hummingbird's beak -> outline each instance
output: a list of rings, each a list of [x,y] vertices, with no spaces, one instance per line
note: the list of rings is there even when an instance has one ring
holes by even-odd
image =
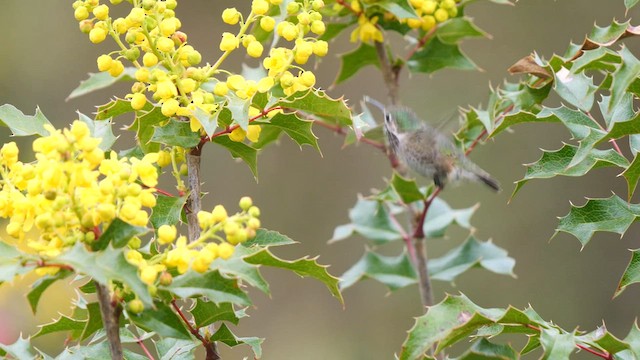
[[[363,101],[364,99],[364,102],[368,103],[378,108],[380,111],[385,112],[385,106],[380,102],[368,96],[364,96]]]

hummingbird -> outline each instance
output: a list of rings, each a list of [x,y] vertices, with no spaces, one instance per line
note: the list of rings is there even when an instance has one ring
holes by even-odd
[[[463,152],[458,149],[452,141],[436,129],[423,122],[410,108],[396,105],[387,107],[368,97],[366,101],[380,108],[384,114],[384,130],[391,150],[397,157],[401,161],[411,169],[425,178],[433,179],[435,185],[442,189],[449,182],[455,182],[461,180],[469,180],[482,182],[495,191],[500,191],[499,183],[477,165],[467,158]],[[399,130],[402,124],[408,130]]]

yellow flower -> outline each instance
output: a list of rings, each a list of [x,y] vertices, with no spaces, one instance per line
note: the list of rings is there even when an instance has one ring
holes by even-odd
[[[274,29],[275,25],[275,19],[269,16],[263,16],[260,20],[260,26],[263,30],[267,32],[271,32]]]
[[[261,130],[261,126],[257,125],[249,125],[247,129],[247,133],[246,136],[249,141],[253,142],[257,142],[259,138]]]
[[[236,8],[228,8],[223,11],[222,16],[223,22],[230,25],[234,25],[238,23],[240,18],[240,14],[237,10]]]
[[[221,51],[231,51],[236,49],[239,45],[239,41],[237,37],[233,34],[228,32],[224,32],[219,47]]]
[[[350,38],[351,42],[355,42],[359,40],[363,42],[372,42],[370,41],[383,42],[383,36],[381,31],[374,25],[378,22],[378,17],[374,17],[370,19],[363,15],[361,15],[358,21],[359,25],[351,34]]]

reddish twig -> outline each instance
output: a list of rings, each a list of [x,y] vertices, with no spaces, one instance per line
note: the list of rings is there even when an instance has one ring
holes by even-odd
[[[407,249],[410,257],[411,261],[415,264],[417,260],[416,258],[414,246],[411,242],[411,238],[409,235],[400,224],[395,215],[389,210],[389,216],[392,223],[396,226],[399,231]]]
[[[360,16],[362,13],[362,11],[357,11],[343,0],[336,0],[336,4],[337,3],[344,7],[353,13],[354,13],[355,16]]]
[[[414,48],[409,52],[405,58],[405,62],[408,62],[411,57],[427,43],[430,38],[434,35],[437,29],[437,26],[435,26],[432,28],[422,36]]]
[[[159,188],[152,188],[158,193],[164,195],[168,197],[175,197],[175,196],[167,191],[163,190]]]
[[[624,157],[624,155],[621,149],[618,144],[617,145],[616,139],[610,139],[609,142],[612,143],[613,146],[616,152],[620,154],[620,155]],[[590,112],[586,112],[586,115],[596,124],[597,124],[600,129],[601,130],[606,132],[606,129],[597,121],[595,119],[591,114]]]
[[[40,259],[34,264],[38,267],[56,267],[62,270],[74,271],[73,267],[70,266],[66,264],[51,263],[47,263],[44,259]]]
[[[231,133],[231,132],[240,127],[237,123],[236,125],[226,127],[225,129],[213,134],[209,137],[204,135],[201,139],[200,145],[212,140],[216,137]],[[279,110],[283,110],[283,107],[279,106],[265,109],[259,114],[251,118],[247,121],[250,123],[256,120],[265,116],[269,113],[273,111]]]
[[[217,352],[215,343],[204,337],[200,334],[199,330],[194,327],[186,317],[180,308],[177,304],[175,298],[171,302],[173,308],[178,314],[187,327],[191,334],[195,336],[203,345],[206,351],[206,360],[217,360],[221,358]]]
[[[136,341],[138,344],[143,350],[145,354],[149,359],[154,360],[156,359],[153,356],[144,344],[142,339],[137,337],[136,336]]]

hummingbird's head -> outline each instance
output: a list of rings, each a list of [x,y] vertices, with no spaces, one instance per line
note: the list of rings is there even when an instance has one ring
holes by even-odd
[[[393,134],[397,134],[398,132],[396,121],[392,112],[387,109],[384,109],[384,124],[385,130],[389,133]]]

